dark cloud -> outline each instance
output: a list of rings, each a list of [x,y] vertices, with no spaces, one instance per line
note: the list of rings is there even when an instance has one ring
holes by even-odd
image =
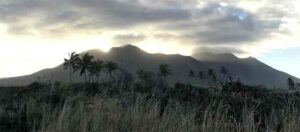
[[[284,23],[281,18],[288,15],[284,12],[270,6],[265,8],[259,9],[261,13],[254,13],[238,7],[234,4],[225,6],[211,0],[204,0],[205,5],[201,7],[195,6],[200,3],[196,0],[103,0],[17,0],[15,1],[8,1],[0,4],[0,23],[4,23],[8,26],[8,32],[15,34],[30,34],[30,28],[48,35],[53,34],[59,34],[59,36],[65,33],[72,32],[72,30],[88,30],[103,31],[134,30],[137,28],[144,28],[150,25],[155,33],[150,36],[136,36],[131,34],[117,35],[114,39],[114,43],[131,43],[143,41],[147,37],[152,37],[166,41],[173,40],[180,42],[186,42],[197,45],[232,45],[251,44],[269,38],[275,33],[282,34],[288,32],[288,29],[283,32],[278,30]],[[137,29],[136,34],[143,34],[143,31]]]
[[[13,2],[6,4],[0,5],[0,14],[2,22],[11,23],[22,23],[22,20],[31,19],[35,19],[33,23],[36,28],[42,28],[55,25],[60,24],[73,28],[104,29],[114,29],[127,28],[144,24],[152,24],[166,22],[170,22],[184,20],[188,19],[190,16],[190,12],[186,10],[178,8],[165,8],[151,7],[143,5],[138,2],[134,2],[113,0],[67,0],[63,1],[57,0],[21,0],[19,1]]]
[[[279,19],[266,20],[262,18],[260,18],[259,14],[253,14],[242,9],[232,6],[223,6],[219,4],[213,3],[208,5],[200,10],[194,11],[194,17],[191,21],[175,23],[163,26],[163,28],[172,30],[176,30],[182,32],[182,36],[181,37],[186,39],[191,40],[198,44],[225,44],[223,45],[234,44],[234,45],[243,44],[249,42],[257,42],[264,39],[268,38],[273,33],[280,33],[279,28],[284,22]]]
[[[92,20],[96,26],[101,26],[105,28],[128,28],[134,26],[149,24],[153,24],[165,22],[170,22],[184,20],[188,19],[190,16],[190,11],[178,8],[174,9],[175,8],[164,8],[152,7],[146,6],[138,2],[117,1],[109,0],[91,0],[87,2],[82,0],[78,0],[76,5],[89,13],[93,13]]]

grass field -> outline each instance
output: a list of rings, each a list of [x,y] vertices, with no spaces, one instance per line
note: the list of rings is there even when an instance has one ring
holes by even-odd
[[[300,131],[300,97],[297,91],[292,92],[276,91],[255,87],[240,87],[239,90],[210,90],[206,88],[199,88],[184,84],[177,84],[174,86],[166,86],[165,90],[151,89],[147,91],[138,88],[139,85],[134,85],[127,87],[120,87],[111,83],[93,84],[77,84],[67,85],[57,84],[53,85],[47,84],[33,83],[31,85],[16,89],[11,95],[1,100],[0,121],[0,129],[8,132],[24,132],[28,131],[39,132],[97,132],[101,131],[140,132],[174,131],[183,132],[189,131],[215,132],[252,132],[256,131],[279,132],[295,132]]]

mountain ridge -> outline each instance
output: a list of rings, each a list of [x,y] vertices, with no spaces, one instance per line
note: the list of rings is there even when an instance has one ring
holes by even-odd
[[[97,59],[100,59],[106,61],[113,61],[117,63],[124,69],[133,74],[142,69],[154,72],[158,70],[158,65],[163,64],[169,64],[173,72],[173,76],[170,77],[171,82],[178,82],[176,81],[194,83],[196,82],[187,77],[190,70],[199,71],[204,71],[210,68],[217,70],[223,66],[227,68],[234,75],[238,77],[247,84],[256,85],[264,84],[269,87],[275,86],[278,87],[284,87],[286,83],[287,78],[290,77],[294,78],[298,83],[299,79],[293,76],[283,72],[275,69],[260,61],[255,58],[251,57],[243,59],[237,57],[232,54],[227,54],[226,60],[215,61],[223,57],[224,59],[224,55],[213,55],[207,57],[214,57],[212,61],[201,58],[180,55],[176,54],[168,55],[158,53],[154,54],[148,53],[137,47],[132,45],[126,45],[126,46],[110,48],[112,49],[106,53],[100,50],[93,49],[81,53],[81,54],[88,53],[92,55]],[[62,64],[61,64],[56,67],[48,69],[45,69],[35,73],[29,75],[17,77],[12,78],[0,79],[0,85],[25,85],[37,80],[37,79],[41,79],[44,81],[49,81],[53,80],[57,81],[68,82],[68,72],[64,70]],[[74,81],[82,81],[83,79],[77,74],[74,75]]]

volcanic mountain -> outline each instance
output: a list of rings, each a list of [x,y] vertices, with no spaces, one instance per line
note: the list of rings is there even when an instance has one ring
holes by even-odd
[[[219,71],[220,67],[225,66],[230,72],[230,73],[236,77],[241,79],[243,83],[254,85],[265,85],[269,87],[286,87],[286,82],[288,77],[292,77],[295,81],[299,82],[300,80],[286,73],[277,70],[267,65],[252,57],[247,58],[243,59],[237,57],[230,53],[224,54],[215,54],[207,52],[202,53],[193,55],[193,57],[189,56],[184,56],[177,54],[170,55],[160,54],[151,54],[144,51],[132,45],[127,45],[125,46],[112,48],[109,52],[106,53],[95,49],[84,52],[80,54],[88,53],[92,55],[97,59],[116,62],[121,67],[133,75],[136,75],[136,72],[142,69],[149,71],[157,72],[159,64],[168,64],[172,70],[172,75],[169,79],[170,82],[175,82],[179,81],[182,82],[197,83],[197,79],[191,79],[188,75],[190,70],[199,71],[205,71],[210,68],[215,69],[215,71]],[[66,72],[61,64],[54,68],[42,70],[33,74],[19,77],[0,79],[0,85],[26,85],[38,80],[45,81],[52,81],[69,82],[69,74],[67,70]],[[73,74],[74,81],[80,82],[84,80],[84,78],[79,76],[77,72]]]

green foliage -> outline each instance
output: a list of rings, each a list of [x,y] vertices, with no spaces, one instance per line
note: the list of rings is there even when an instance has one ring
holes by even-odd
[[[99,81],[100,76],[104,69],[104,62],[98,59],[97,60],[91,63],[91,65],[88,70],[89,72],[89,76],[92,77],[92,81],[94,82],[94,77],[96,77],[98,83]]]
[[[135,131],[149,131],[150,128],[156,131],[173,131],[177,130],[188,131],[267,131],[276,131],[280,129],[281,131],[298,130],[300,121],[295,119],[300,115],[300,98],[299,93],[278,92],[274,92],[260,86],[248,86],[238,82],[227,83],[221,91],[212,91],[206,88],[195,87],[189,84],[177,83],[173,86],[165,86],[166,89],[161,96],[151,96],[154,89],[150,90],[132,90],[146,85],[135,85],[131,88],[127,88],[120,92],[121,83],[114,84],[110,82],[102,83],[75,84],[69,85],[60,84],[51,89],[55,85],[45,84],[36,83],[23,87],[23,89],[11,96],[1,100],[0,108],[4,110],[0,114],[0,128],[4,131],[68,131]],[[143,71],[138,72],[140,81],[151,81],[155,77],[154,73]],[[135,82],[137,84],[142,82]],[[139,123],[139,125],[134,124]]]
[[[110,61],[106,62],[105,66],[106,70],[106,73],[109,74],[110,78],[113,79],[113,75],[112,77],[113,72],[114,72],[119,69],[119,68],[118,64]]]
[[[50,131],[65,132],[87,132],[110,131],[192,131],[222,131],[226,132],[237,131],[265,131],[269,132],[278,131],[299,131],[300,101],[300,93],[295,90],[295,83],[290,77],[288,80],[288,87],[294,91],[279,91],[270,90],[262,86],[251,86],[243,84],[239,79],[235,79],[225,67],[221,67],[219,74],[215,69],[210,69],[196,73],[192,69],[189,73],[189,77],[194,77],[202,81],[206,81],[208,85],[204,87],[195,86],[178,82],[173,85],[166,82],[166,78],[173,73],[168,64],[160,65],[157,74],[150,71],[141,70],[137,72],[138,79],[134,81],[133,76],[113,62],[106,62],[99,60],[94,61],[94,57],[88,54],[84,54],[80,59],[75,52],[70,55],[70,59],[66,59],[64,65],[66,69],[80,70],[80,75],[88,75],[92,78],[92,82],[86,83],[76,83],[64,84],[57,82],[50,84],[44,84],[39,82],[35,82],[27,86],[17,87],[1,88],[7,95],[0,99],[0,130],[7,132]],[[93,77],[99,78],[104,71],[110,76],[112,80],[106,81],[94,81]],[[117,70],[122,74],[115,74]]]
[[[171,75],[172,75],[172,71],[169,66],[168,64],[161,64],[159,67],[159,74],[158,75],[164,78],[166,78]]]
[[[236,81],[239,79],[235,79],[225,67],[221,67],[219,73],[218,73],[213,69],[207,69],[207,71],[199,71],[196,75],[192,69],[190,72],[189,77],[193,77],[198,79],[201,83],[205,83],[206,81],[206,84],[203,84],[210,88],[215,89],[219,89],[223,87],[226,83],[231,83]],[[192,75],[194,76],[191,76]]]
[[[84,74],[85,76],[85,80],[87,83],[87,71],[91,69],[93,63],[92,60],[94,57],[90,55],[87,53],[85,54],[81,57],[79,62],[78,63],[77,69],[80,71],[80,76]]]
[[[136,83],[135,91],[141,93],[151,93],[156,84],[156,83],[155,79],[156,81],[155,74],[153,72],[141,70],[137,72],[137,75],[139,79],[139,82]]]
[[[79,58],[79,54],[76,54],[76,52],[71,52],[73,53],[69,53],[69,59],[64,59],[64,61],[63,65],[65,70],[69,68],[70,69],[70,73],[69,78],[70,76],[70,81],[72,84],[72,69],[74,73],[76,70],[77,65],[80,60]]]
[[[105,62],[101,60],[98,59],[94,61],[94,58],[96,58],[88,53],[86,53],[81,56],[80,55],[75,53],[76,52],[71,52],[73,53],[69,54],[69,59],[64,59],[65,61],[63,65],[65,69],[65,70],[70,69],[70,81],[72,84],[72,70],[73,68],[73,72],[78,71],[80,76],[84,75],[85,80],[86,84],[88,82],[88,78],[87,78],[89,75],[89,82],[95,82],[95,78],[93,77],[96,77],[98,83],[102,72],[104,72],[104,71],[109,75],[110,79],[114,80],[113,75],[113,74],[116,70],[120,69],[117,63],[111,62],[112,61]]]

